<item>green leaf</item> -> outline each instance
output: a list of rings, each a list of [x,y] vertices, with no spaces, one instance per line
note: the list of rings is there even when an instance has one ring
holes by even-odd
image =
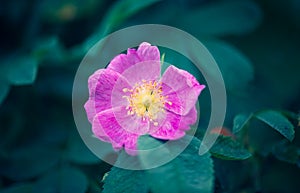
[[[248,85],[254,78],[254,71],[253,67],[251,63],[246,56],[245,56],[238,50],[232,46],[224,42],[215,40],[204,42],[204,44],[208,49],[211,53],[215,59],[222,73],[223,78],[225,82],[226,89],[232,91],[239,91],[244,90],[249,88]]]
[[[32,53],[35,58],[42,64],[51,62],[51,66],[61,65],[65,57],[66,52],[63,46],[60,42],[58,38],[59,37],[47,37],[49,38],[40,40],[35,48]]]
[[[1,80],[0,85],[0,106],[1,104],[4,100],[8,94],[10,89],[10,88],[9,84]]]
[[[110,33],[113,28],[119,25],[128,18],[136,13],[142,9],[147,7],[161,0],[146,0],[142,1],[128,0],[122,0],[124,1],[119,1],[116,3],[114,5],[110,10],[104,19],[102,23],[102,28],[103,34],[105,34]]]
[[[247,132],[247,134],[244,139],[247,144],[251,147],[252,151],[259,154],[264,157],[265,157],[272,153],[273,147],[278,143],[283,140],[283,139],[282,135],[267,124],[255,118],[251,120],[251,125]]]
[[[17,56],[7,58],[4,65],[0,67],[0,72],[3,77],[10,83],[14,85],[23,85],[32,84],[34,81],[36,77],[37,71],[37,63],[38,63],[36,59],[30,56],[25,56],[15,55]]]
[[[262,17],[262,13],[260,9],[257,4],[252,1],[239,1],[223,1],[216,3],[212,3],[211,5],[203,6],[197,9],[192,9],[188,11],[182,12],[181,15],[177,16],[175,22],[174,20],[174,25],[191,33],[198,36],[209,35],[217,36],[232,35],[238,35],[251,32],[261,23]]]
[[[46,193],[58,193],[56,192],[63,193],[85,193],[87,190],[88,186],[88,182],[86,177],[81,171],[74,168],[68,168],[68,167],[60,170],[52,171],[47,174],[38,180],[35,185],[33,189],[33,193],[37,193],[41,192],[41,190]]]
[[[277,159],[282,161],[290,163],[295,164],[299,161],[300,161],[300,148],[297,147],[289,142],[285,140],[283,140],[274,146],[272,152]]]
[[[200,146],[200,142],[197,138],[193,138],[189,146],[179,155],[174,159],[168,163],[164,165],[157,168],[151,169],[146,171],[146,178],[152,193],[168,193],[195,192],[208,193],[213,192],[213,184],[214,180],[213,169],[213,163],[209,153],[200,156],[198,153],[198,147]],[[177,145],[184,145],[187,136],[177,141]]]
[[[255,116],[258,119],[271,127],[277,131],[286,138],[290,141],[292,141],[294,137],[295,131],[294,132],[294,127],[290,121],[284,116],[280,113],[276,111],[268,110],[264,110],[266,111],[261,111],[256,113]]]
[[[5,188],[1,190],[0,189],[0,193],[31,193],[33,185],[28,183],[24,184],[26,183],[21,183],[23,184],[15,184],[9,187]]]
[[[57,164],[60,158],[60,154],[59,150],[52,148],[42,147],[44,148],[38,147],[27,147],[25,148],[20,148],[14,151],[12,151],[8,159],[4,161],[5,167],[0,166],[0,174],[10,179],[17,180],[23,180],[32,178],[37,176],[45,172]]]
[[[248,159],[250,156],[251,158],[251,153],[242,146],[239,142],[232,139],[231,137],[219,136],[219,137],[215,143],[210,150],[211,154],[216,157],[221,159],[230,160],[241,160]]]
[[[241,131],[245,129],[246,125],[248,124],[252,117],[252,115],[249,116],[248,114],[248,116],[243,114],[238,114],[240,115],[235,116],[233,123],[233,133],[236,134]]]
[[[104,182],[103,191],[101,192],[106,193],[147,193],[149,189],[148,190],[147,182],[145,178],[145,172],[142,170],[126,170],[121,168],[113,167],[112,167],[110,172],[106,173],[103,179]]]
[[[145,0],[141,1],[131,0],[121,0],[123,1],[118,1],[110,8],[108,12],[105,16],[98,30],[96,30],[95,34],[90,37],[84,44],[82,49],[87,51],[87,50],[98,41],[106,35],[111,32],[122,23],[131,16],[135,14],[139,11],[161,0]]]
[[[138,149],[141,150],[147,150],[156,148],[163,144],[165,141],[154,138],[148,135],[142,135],[144,136],[140,136],[138,140]]]
[[[100,163],[101,161],[98,157],[91,152],[84,143],[82,139],[80,138],[78,133],[77,132],[73,134],[71,134],[71,135],[68,142],[66,150],[66,155],[69,160],[74,163],[83,164],[93,164]]]
[[[147,150],[145,151],[140,152],[138,156],[141,163],[145,168],[152,168],[152,166],[156,165],[160,165],[161,163],[169,161],[168,160],[168,156],[165,156],[170,154],[170,150],[163,146],[163,141],[156,139],[148,135],[143,135],[145,136],[140,136],[138,140],[138,149],[141,150]]]

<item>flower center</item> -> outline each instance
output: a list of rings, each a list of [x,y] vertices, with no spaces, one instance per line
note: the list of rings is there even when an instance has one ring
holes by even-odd
[[[130,96],[123,96],[128,99],[129,104],[126,109],[128,110],[128,114],[130,115],[134,115],[135,114],[140,117],[143,117],[143,121],[147,119],[151,122],[156,126],[158,125],[158,122],[154,121],[157,119],[158,115],[160,112],[164,112],[164,107],[165,103],[167,103],[171,106],[171,102],[166,101],[166,97],[162,95],[162,88],[161,84],[156,82],[157,81],[151,81],[147,82],[143,79],[142,84],[136,84],[134,88],[129,90],[130,89],[125,88],[124,87],[123,92],[130,92]]]

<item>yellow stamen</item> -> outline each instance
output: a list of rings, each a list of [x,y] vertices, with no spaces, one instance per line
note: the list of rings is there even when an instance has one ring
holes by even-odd
[[[158,126],[158,122],[154,122],[157,118],[158,117],[158,113],[163,112],[165,112],[164,107],[165,103],[172,104],[171,102],[165,101],[166,97],[162,96],[162,88],[161,84],[155,81],[150,81],[142,80],[142,84],[135,84],[135,85],[134,89],[129,89],[125,88],[124,87],[123,92],[130,92],[130,96],[127,96],[123,97],[128,99],[129,105],[125,108],[129,110],[127,114],[133,115],[135,114],[140,117],[145,121],[146,119],[150,121],[151,122],[153,122],[154,126]]]

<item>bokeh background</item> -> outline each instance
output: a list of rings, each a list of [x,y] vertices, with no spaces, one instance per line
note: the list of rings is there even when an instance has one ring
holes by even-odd
[[[300,104],[300,0],[294,0],[183,0],[122,0],[118,1],[100,0],[29,0],[25,1],[15,0],[0,0],[0,7],[0,135],[0,193],[31,192],[70,192],[75,193],[100,192],[103,185],[102,178],[111,166],[103,162],[93,155],[84,144],[78,134],[73,118],[71,101],[73,81],[77,69],[83,57],[94,44],[110,32],[132,25],[151,23],[169,25],[182,29],[198,38],[210,51],[221,69],[226,86],[228,97],[227,114],[224,126],[230,130],[234,116],[240,113],[248,113],[263,109],[273,109],[288,110],[299,114]],[[276,161],[272,158],[265,157],[262,165],[258,165],[260,173],[249,178],[249,169],[241,162],[222,162],[221,166],[216,163],[216,179],[215,192],[297,192],[300,175],[300,160],[298,156],[298,165]],[[165,60],[198,75],[188,60],[170,51]],[[209,117],[209,99],[208,89],[201,99],[201,125],[205,125]],[[263,136],[258,129],[256,135]]]

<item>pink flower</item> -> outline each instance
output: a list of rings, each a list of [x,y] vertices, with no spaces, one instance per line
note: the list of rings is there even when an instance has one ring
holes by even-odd
[[[161,68],[160,53],[157,47],[144,42],[137,49],[128,49],[126,54],[121,54],[115,57],[110,63],[106,69],[101,69],[97,71],[89,77],[88,85],[89,89],[89,98],[84,106],[89,120],[92,124],[92,128],[93,132],[100,140],[111,143],[114,149],[118,150],[124,147],[127,153],[132,155],[136,154],[138,136],[148,134],[155,138],[167,140],[175,140],[184,136],[186,131],[190,129],[190,125],[194,124],[197,119],[196,102],[200,93],[206,86],[200,85],[196,79],[187,71],[181,70],[172,65],[168,67],[162,77],[160,77]]]

